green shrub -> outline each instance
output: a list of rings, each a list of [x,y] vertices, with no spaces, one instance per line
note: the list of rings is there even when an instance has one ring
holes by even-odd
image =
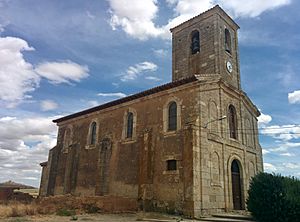
[[[260,222],[300,222],[300,181],[294,178],[271,174],[264,173],[260,173],[252,179],[250,184],[250,188],[248,192],[248,196],[247,205],[248,209],[252,214],[255,219]]]
[[[59,216],[71,216],[75,215],[75,211],[74,210],[60,209],[59,209],[56,214]]]

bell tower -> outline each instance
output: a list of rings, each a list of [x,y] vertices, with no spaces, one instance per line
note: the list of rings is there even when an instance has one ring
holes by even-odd
[[[216,6],[205,12],[171,29],[172,35],[172,81],[182,79],[194,75],[199,75],[204,77],[209,76],[214,76],[218,75],[226,82],[238,89],[240,89],[240,75],[238,49],[238,42],[237,31],[239,27],[217,4]]]

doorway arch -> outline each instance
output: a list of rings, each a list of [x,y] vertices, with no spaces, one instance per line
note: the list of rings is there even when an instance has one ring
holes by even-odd
[[[242,210],[244,205],[243,205],[242,186],[241,170],[240,163],[237,159],[234,159],[231,164],[231,173],[232,191],[233,209],[236,210]]]

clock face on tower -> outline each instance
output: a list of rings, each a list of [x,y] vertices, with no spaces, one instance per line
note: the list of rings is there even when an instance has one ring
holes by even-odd
[[[227,71],[230,73],[232,73],[233,69],[233,67],[230,61],[227,61],[226,64]]]

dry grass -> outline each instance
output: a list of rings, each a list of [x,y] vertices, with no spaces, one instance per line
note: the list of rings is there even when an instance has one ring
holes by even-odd
[[[29,215],[33,215],[37,214],[37,208],[36,204],[32,203],[30,204],[26,204],[14,202],[10,202],[12,203],[2,204],[0,206],[0,218],[11,217],[19,217]]]
[[[75,199],[77,198],[70,197],[66,197],[50,198],[41,199],[37,199],[29,203],[24,203],[16,201],[7,201],[0,204],[0,218],[17,217],[29,216],[36,215],[57,214],[59,210],[63,209],[67,211],[71,210],[74,211],[74,214],[78,212],[84,212],[85,209],[80,205],[82,204]]]
[[[128,210],[120,208],[114,208],[111,201],[118,201],[118,199],[109,198],[89,197],[77,197],[70,195],[61,195],[63,196],[47,197],[35,199],[29,203],[13,201],[0,202],[0,218],[17,217],[29,216],[36,215],[54,215],[59,213],[59,210],[63,210],[72,212],[77,215],[79,214],[86,213],[90,214],[93,213],[107,212],[114,213],[128,212]],[[119,204],[123,206],[126,204]],[[106,209],[105,206],[109,206]]]

